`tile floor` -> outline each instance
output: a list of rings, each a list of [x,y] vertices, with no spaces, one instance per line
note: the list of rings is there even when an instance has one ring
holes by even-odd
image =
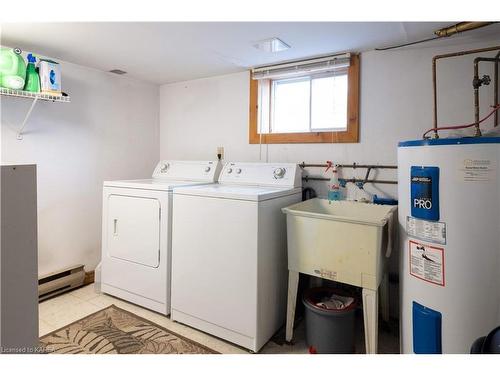
[[[113,304],[162,326],[169,330],[209,347],[221,353],[232,354],[249,354],[246,350],[187,326],[172,321],[167,317],[105,294],[97,293],[93,284],[91,284],[42,302],[39,305],[39,332],[40,336],[44,335]],[[265,354],[296,354],[308,352],[305,337],[304,323],[302,322],[297,325],[294,335],[294,346],[284,343],[284,332],[279,332],[276,337],[264,346],[260,353]],[[398,340],[397,326],[393,324],[388,327],[382,325],[379,331],[379,353],[397,353],[399,345]],[[362,328],[357,329],[356,346],[356,353],[364,353],[364,343],[361,314],[358,314],[357,326]]]

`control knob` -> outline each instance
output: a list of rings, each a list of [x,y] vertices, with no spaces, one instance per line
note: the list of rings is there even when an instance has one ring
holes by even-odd
[[[161,174],[162,173],[166,173],[169,167],[169,164],[167,163],[164,164],[163,163],[160,169]]]
[[[286,172],[286,169],[284,168],[276,168],[273,173],[273,174],[276,179],[280,179],[283,178]]]

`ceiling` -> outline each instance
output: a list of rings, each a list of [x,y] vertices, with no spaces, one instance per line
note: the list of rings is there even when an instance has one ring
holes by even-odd
[[[1,44],[19,48],[54,58],[106,71],[120,69],[128,72],[128,76],[145,81],[161,84],[206,77],[241,71],[250,67],[322,54],[349,51],[364,51],[379,47],[408,42],[433,36],[433,30],[450,25],[449,22],[240,22],[161,22],[155,23],[127,22],[103,23],[2,23],[1,28]],[[435,45],[444,42],[451,44],[491,39],[498,40],[500,35],[500,23],[463,34],[419,46]],[[277,36],[291,46],[289,50],[276,53],[264,52],[253,47],[256,41]]]

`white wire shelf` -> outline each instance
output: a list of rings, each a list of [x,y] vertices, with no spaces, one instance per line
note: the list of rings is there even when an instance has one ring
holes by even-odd
[[[25,98],[41,100],[57,102],[70,102],[70,97],[68,96],[49,94],[51,93],[36,92],[38,93],[12,89],[2,87],[0,90],[0,95]]]
[[[20,126],[16,131],[18,140],[23,140],[23,132],[26,126],[28,120],[36,104],[39,100],[55,102],[70,103],[70,96],[56,95],[48,93],[36,92],[38,93],[0,87],[0,95],[5,96],[16,97],[21,98],[32,99],[33,101]]]

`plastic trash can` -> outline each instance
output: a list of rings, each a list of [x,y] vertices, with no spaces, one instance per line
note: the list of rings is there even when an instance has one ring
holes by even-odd
[[[333,288],[321,287],[308,289],[304,294],[302,301],[305,307],[306,340],[310,353],[327,354],[339,354],[354,353],[355,349],[355,313],[357,305],[356,300],[353,296],[348,296],[345,292],[339,291]],[[320,307],[316,305],[335,295],[345,297],[351,297],[354,299],[352,303],[346,307],[340,309]]]

